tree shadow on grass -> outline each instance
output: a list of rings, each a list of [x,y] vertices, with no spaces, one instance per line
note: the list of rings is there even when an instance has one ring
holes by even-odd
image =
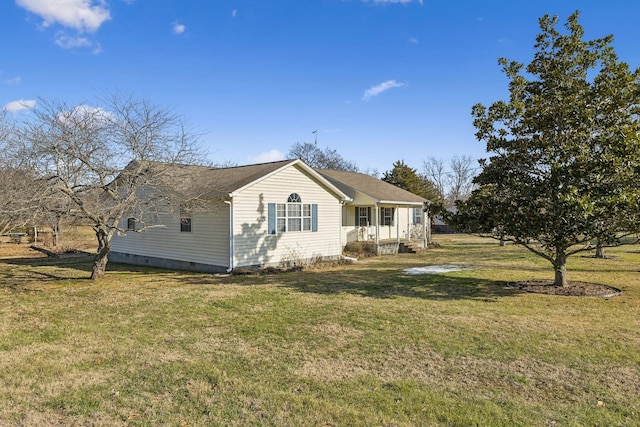
[[[7,287],[16,288],[16,286],[36,281],[43,282],[65,280],[90,280],[94,254],[76,254],[70,256],[48,257],[0,258],[0,287]],[[149,274],[153,272],[173,273],[173,270],[169,270],[143,266],[137,266],[115,263],[109,263],[107,267],[107,274],[116,273]],[[2,264],[10,266],[9,268],[1,268]]]
[[[275,274],[240,276],[232,276],[224,278],[196,273],[114,263],[108,265],[108,273],[123,274],[148,274],[155,273],[171,275],[173,279],[187,284],[210,285],[229,283],[240,285],[272,285],[292,289],[296,291],[326,295],[349,294],[372,298],[393,298],[397,297],[418,298],[434,300],[472,300],[493,302],[503,297],[513,296],[524,292],[507,286],[507,281],[490,280],[447,274],[405,275],[401,268],[369,269],[344,267],[333,270],[307,270]],[[13,265],[17,268],[0,269],[0,287],[14,287],[36,281],[46,281],[88,279],[91,271],[92,255],[82,257],[68,258],[45,258],[41,257],[27,258],[1,259],[0,263]]]
[[[304,272],[293,274],[288,278],[281,280],[282,285],[299,291],[327,295],[348,294],[374,298],[392,298],[397,297],[418,298],[434,300],[475,300],[489,302],[496,302],[498,298],[514,296],[523,292],[506,286],[508,282],[455,276],[444,274],[410,275],[403,274],[402,271],[386,272],[359,270],[344,270],[339,272]]]
[[[88,279],[91,269],[92,255],[84,255],[80,256],[47,258],[49,257],[43,257],[9,258],[0,259],[0,263],[10,267],[4,268],[0,267],[0,287],[8,287],[15,288],[22,285],[36,281],[45,282],[51,281],[66,280]]]

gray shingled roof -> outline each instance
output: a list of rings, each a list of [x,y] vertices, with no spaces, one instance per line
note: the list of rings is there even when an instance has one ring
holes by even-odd
[[[360,173],[321,169],[315,170],[322,175],[352,198],[355,196],[355,191],[362,193],[380,202],[395,202],[415,204],[426,202],[426,199],[369,175]]]
[[[197,197],[214,197],[227,195],[297,160],[285,160],[274,162],[241,166],[219,168],[206,166],[190,165],[173,165],[149,162],[149,167],[160,171],[162,180],[167,181],[166,185],[184,194],[191,194]]]
[[[274,162],[232,167],[218,168],[205,166],[183,165],[172,165],[165,170],[163,174],[165,178],[169,178],[178,191],[196,194],[200,196],[211,197],[225,195],[232,193],[257,180],[281,168],[298,160],[289,159]],[[322,169],[314,169],[318,173],[339,190],[353,199],[356,191],[364,194],[380,202],[385,202],[417,204],[423,203],[426,199],[366,174]]]
[[[290,163],[296,160],[285,160],[274,162],[257,164],[223,168],[208,168],[205,174],[207,181],[214,183],[216,192],[223,193],[231,193],[242,188],[247,185],[281,168]]]

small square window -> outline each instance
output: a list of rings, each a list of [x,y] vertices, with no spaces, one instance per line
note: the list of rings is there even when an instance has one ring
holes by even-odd
[[[192,211],[190,207],[182,207],[180,210],[180,232],[192,232]]]

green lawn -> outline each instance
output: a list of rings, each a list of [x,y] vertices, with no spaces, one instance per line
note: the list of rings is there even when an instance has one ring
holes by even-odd
[[[613,298],[551,296],[521,293],[505,286],[509,280],[553,278],[549,263],[519,248],[465,236],[446,235],[435,238],[442,246],[425,253],[378,257],[316,271],[226,277],[148,269],[110,264],[106,280],[89,282],[89,258],[46,259],[41,257],[0,259],[0,425],[116,425],[431,426],[627,426],[640,425],[640,247],[628,246],[608,250],[615,259],[599,260],[577,256],[569,260],[569,279],[609,284],[625,291]],[[409,276],[402,269],[433,264],[459,264],[473,269],[437,275]]]

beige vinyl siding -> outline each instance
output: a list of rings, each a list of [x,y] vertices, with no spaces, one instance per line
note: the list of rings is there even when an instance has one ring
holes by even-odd
[[[116,252],[189,262],[228,267],[229,261],[229,209],[227,205],[222,203],[217,203],[206,211],[200,210],[194,210],[192,217],[192,232],[181,232],[179,219],[169,214],[161,214],[160,219],[164,227],[152,228],[142,232],[127,232],[125,236],[114,236],[112,250]],[[126,227],[126,218],[124,222]]]
[[[337,256],[341,254],[340,233],[340,203],[338,198],[326,189],[317,181],[297,167],[292,166],[266,178],[243,190],[233,198],[234,236],[234,267],[261,265],[273,265],[283,262],[309,259],[319,255],[324,256]],[[318,204],[318,232],[306,231],[268,234],[268,203],[287,203],[288,196],[296,192],[301,198],[303,204]]]

